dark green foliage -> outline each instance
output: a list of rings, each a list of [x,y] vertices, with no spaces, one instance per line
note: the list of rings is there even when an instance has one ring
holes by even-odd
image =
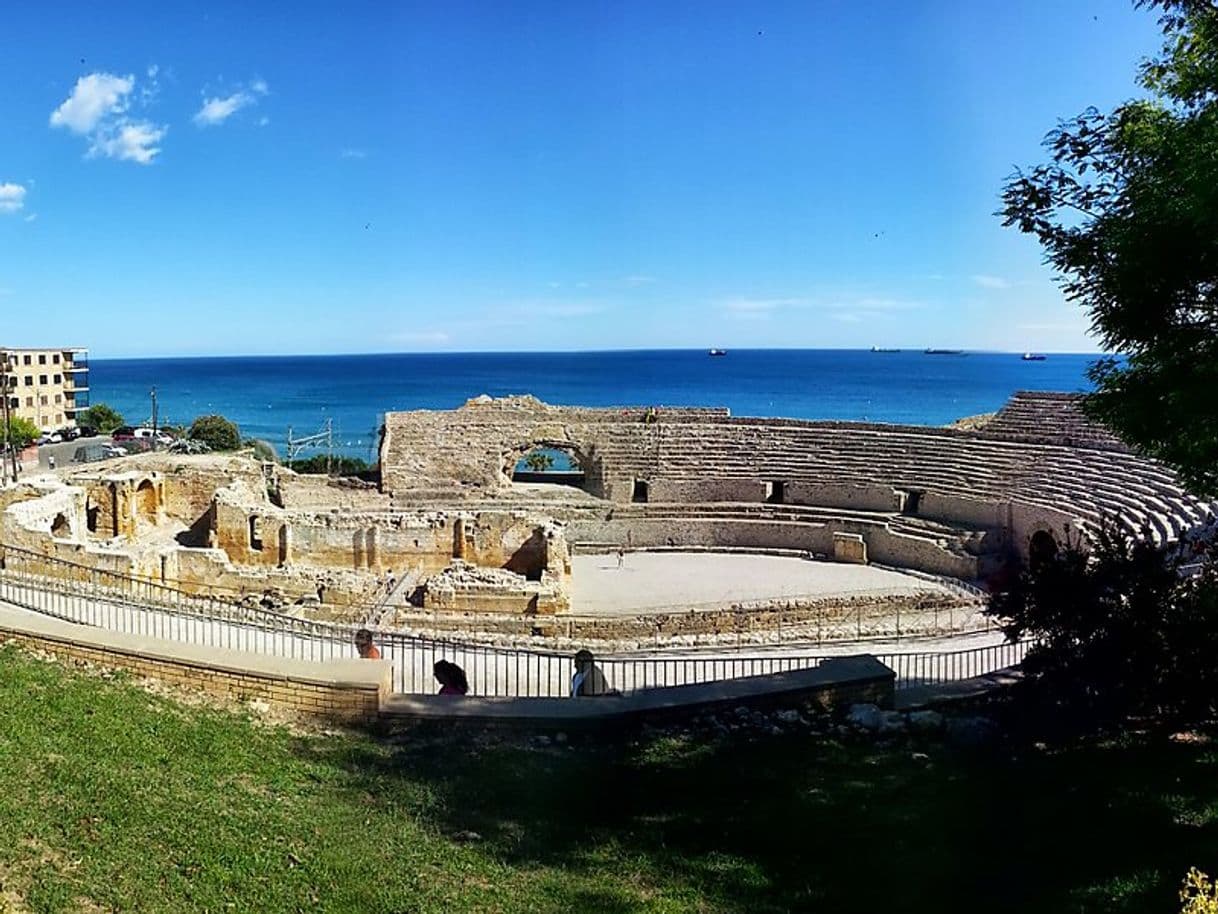
[[[1150,98],[1128,102],[1107,113],[1091,109],[1057,127],[1046,139],[1052,162],[1012,175],[1003,191],[1003,222],[1039,238],[1068,298],[1087,308],[1094,331],[1107,349],[1128,355],[1127,363],[1104,359],[1090,371],[1098,389],[1086,408],[1125,440],[1175,467],[1192,490],[1204,494],[1218,493],[1218,325],[1218,5],[1196,0],[1160,0],[1137,5],[1159,8],[1166,42],[1159,57],[1142,65],[1141,81]]]
[[[549,454],[539,450],[535,450],[528,453],[522,461],[529,471],[536,472],[544,472],[550,470],[554,465],[554,458]]]
[[[1203,719],[1218,707],[1218,554],[1213,545],[1181,548],[1153,546],[1148,537],[1134,539],[1105,522],[1088,552],[1074,542],[1029,564],[1005,589],[993,594],[988,611],[999,619],[1005,634],[1011,639],[1032,638],[1039,641],[1022,664],[1034,699],[1080,726],[1116,724],[1131,716],[1146,716],[1168,724]]]
[[[41,432],[33,422],[22,417],[10,416],[8,423],[8,432],[7,439],[10,445],[19,450],[26,447],[41,436]]]
[[[221,415],[209,415],[196,418],[189,429],[189,437],[194,440],[201,441],[214,451],[229,451],[238,449],[241,444],[240,432],[236,424]]]
[[[289,461],[288,465],[294,471],[304,474],[327,474],[327,463],[329,459],[329,474],[337,476],[355,476],[369,471],[374,467],[360,458],[344,456],[334,456],[328,459],[324,454],[306,458]]]
[[[104,403],[97,403],[76,415],[77,424],[91,427],[102,433],[110,433],[126,423],[121,413]]]

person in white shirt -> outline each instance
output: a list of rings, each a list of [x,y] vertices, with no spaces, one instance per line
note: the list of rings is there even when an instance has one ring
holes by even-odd
[[[584,697],[592,697],[618,694],[609,685],[607,680],[602,671],[595,665],[593,654],[585,649],[581,649],[574,657],[574,672],[571,685],[571,697],[575,698]]]

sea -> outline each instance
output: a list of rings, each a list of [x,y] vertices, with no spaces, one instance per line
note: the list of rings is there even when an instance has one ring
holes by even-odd
[[[1018,353],[976,352],[936,356],[919,351],[785,350],[734,350],[712,357],[706,350],[332,355],[320,356],[222,357],[90,360],[90,402],[113,405],[131,425],[145,423],[151,417],[151,391],[156,390],[159,424],[187,424],[198,415],[221,413],[239,424],[243,437],[267,440],[283,455],[290,431],[294,439],[322,433],[329,421],[335,453],[373,460],[385,411],[456,408],[473,396],[531,394],[551,404],[599,406],[712,406],[729,408],[733,415],[943,425],[961,417],[995,411],[1017,390],[1084,391],[1090,389],[1085,369],[1099,357],[1093,354],[1049,354],[1044,361],[1023,361]],[[301,456],[323,452],[315,448],[301,451]]]

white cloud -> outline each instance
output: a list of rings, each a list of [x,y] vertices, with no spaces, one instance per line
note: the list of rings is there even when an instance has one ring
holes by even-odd
[[[241,109],[255,103],[254,96],[244,91],[240,91],[225,98],[211,98],[205,100],[202,107],[193,117],[195,124],[201,127],[218,125]]]
[[[408,331],[395,334],[390,338],[394,342],[407,344],[430,345],[438,345],[448,342],[450,338],[447,332],[440,330],[433,330],[429,331]]]
[[[726,311],[737,314],[755,314],[769,313],[783,308],[799,306],[805,304],[804,300],[795,298],[757,299],[738,298],[725,301],[721,306]]]
[[[134,86],[134,76],[119,77],[106,73],[92,73],[79,79],[70,95],[50,116],[50,126],[65,127],[78,134],[89,134],[107,117],[125,112],[129,103],[127,98]]]
[[[155,64],[148,66],[146,73],[149,79],[155,79],[159,72],[159,66]]]
[[[264,115],[265,116],[260,117],[257,123],[259,127],[264,127],[270,124],[270,118]]]
[[[996,276],[981,274],[972,276],[972,280],[978,285],[986,289],[1004,290],[1012,287],[1013,283],[1004,278]]]
[[[0,183],[0,214],[16,213],[24,207],[24,201],[27,190],[24,186],[14,183]]]
[[[364,159],[368,156],[365,150],[357,148],[344,148],[340,150],[339,157],[342,159]]]
[[[265,96],[269,91],[267,84],[263,79],[254,79],[248,86],[225,97],[218,97],[205,98],[202,107],[193,117],[194,123],[200,127],[216,126],[223,123],[234,114],[243,109],[257,104],[258,96]]]
[[[31,213],[24,216],[24,221],[28,223],[36,221],[38,217],[36,213]]]
[[[95,134],[89,152],[89,156],[101,156],[135,162],[146,165],[151,163],[162,149],[157,145],[166,134],[168,128],[157,126],[149,122],[133,122],[127,121]]]
[[[51,127],[63,127],[90,140],[87,156],[112,158],[147,165],[152,163],[161,150],[158,144],[167,133],[167,127],[144,120],[136,120],[128,116],[132,98],[136,97],[141,106],[149,104],[156,94],[155,78],[158,67],[147,68],[151,85],[146,87],[136,96],[132,95],[136,83],[134,75],[120,77],[105,73],[93,73],[79,79],[69,97],[50,116]]]
[[[622,278],[622,283],[627,286],[634,287],[656,283],[657,281],[656,277],[648,275],[630,275]]]

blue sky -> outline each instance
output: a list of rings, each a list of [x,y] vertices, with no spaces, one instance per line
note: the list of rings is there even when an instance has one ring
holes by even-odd
[[[1015,165],[1041,161],[1040,139],[1058,118],[1134,96],[1136,63],[1159,45],[1154,17],[1118,0],[932,2],[660,3],[208,3],[20,4],[6,11],[6,49],[0,60],[0,339],[4,345],[85,345],[95,356],[698,347],[949,347],[1092,352],[1085,315],[1062,300],[1036,246],[993,217],[1003,179]]]

